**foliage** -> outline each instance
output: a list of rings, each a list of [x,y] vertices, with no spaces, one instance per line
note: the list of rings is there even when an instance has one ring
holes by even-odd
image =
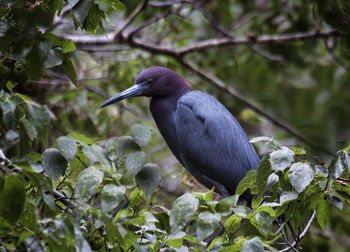
[[[345,91],[349,76],[347,69],[349,58],[347,3],[342,1],[320,1],[316,4],[302,1],[209,1],[201,6],[185,1],[179,1],[174,5],[156,1],[142,2],[134,1],[90,0],[20,0],[12,1],[4,0],[0,5],[0,251],[6,251],[108,251],[204,251],[274,251],[288,248],[287,239],[297,250],[300,246],[309,251],[328,248],[332,251],[345,249],[349,227],[350,173],[349,111],[346,106],[350,93]],[[235,195],[222,199],[211,190],[199,188],[173,159],[156,130],[143,99],[129,101],[131,106],[123,104],[103,110],[96,109],[108,95],[122,90],[132,83],[139,70],[150,65],[163,65],[172,68],[195,83],[208,72],[221,79],[198,86],[209,91],[224,103],[253,135],[267,134],[277,136],[281,141],[268,137],[258,137],[251,140],[264,155],[257,171],[250,171],[238,186]],[[256,100],[260,105],[294,126],[315,143],[314,148],[295,147],[297,136],[272,127],[257,110],[242,107],[251,103],[231,99],[233,85],[240,92]],[[320,33],[331,27],[337,31],[331,36],[313,34],[309,42],[296,39],[297,43],[259,43],[259,37],[268,34],[285,35],[316,29]],[[231,31],[241,39],[250,38],[244,47],[213,46],[206,50],[196,47],[201,40],[232,38]],[[191,46],[195,48],[190,57],[186,54],[174,57],[171,51],[165,54],[162,48],[179,49]],[[255,197],[248,206],[238,199],[248,188]],[[342,149],[334,159],[320,154],[325,149]],[[195,63],[194,75],[187,74],[188,63]],[[344,244],[338,244],[326,235],[345,240]],[[307,235],[307,244],[300,240]],[[133,22],[134,27],[125,27]],[[262,131],[256,128],[271,129]]]

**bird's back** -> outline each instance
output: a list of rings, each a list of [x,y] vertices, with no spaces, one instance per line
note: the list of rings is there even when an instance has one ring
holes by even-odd
[[[257,169],[260,160],[244,131],[230,112],[218,101],[212,96],[206,93],[199,91],[192,91],[185,94],[179,99],[175,115],[175,128],[178,145],[178,151],[180,156],[181,162],[200,182],[210,188],[214,186],[218,187],[223,186],[228,192],[223,192],[219,189],[222,194],[233,194],[238,184],[250,169]]]

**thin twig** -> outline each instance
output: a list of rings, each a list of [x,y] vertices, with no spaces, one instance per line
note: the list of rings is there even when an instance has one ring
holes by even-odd
[[[56,199],[57,200],[63,203],[66,207],[70,208],[74,208],[76,205],[68,198],[63,194],[60,192],[56,190],[53,190],[54,194],[54,195]]]
[[[172,14],[173,14],[174,10],[173,12],[172,8],[168,8],[166,11],[159,14],[150,19],[149,19],[145,22],[138,26],[132,29],[127,35],[128,37],[132,36],[140,31],[145,28],[161,20],[166,18],[168,16]]]
[[[285,241],[285,243],[290,247],[287,247],[289,251],[289,249],[290,249],[296,252],[297,252],[299,251],[295,248],[294,247],[291,243],[290,245],[290,241],[289,243],[287,236],[286,238],[286,234],[282,233],[282,236]]]
[[[113,40],[116,41],[118,38],[128,26],[141,12],[147,6],[148,0],[143,0],[141,3],[127,19],[121,27],[115,32],[113,36]]]
[[[283,63],[284,60],[282,55],[277,55],[265,50],[257,45],[253,45],[249,47],[252,51],[271,61],[276,61],[282,63]]]
[[[68,14],[71,9],[71,7],[68,3],[67,5],[63,7],[59,17],[55,15],[52,25],[50,28],[50,30],[54,30],[58,25],[62,24],[62,20],[65,15]]]
[[[193,3],[193,1],[189,0],[172,0],[168,1],[153,1],[149,2],[149,5],[152,6],[158,7],[171,6],[175,4],[188,3]]]
[[[256,36],[256,37],[249,36],[241,37],[229,38],[211,39],[200,42],[194,44],[184,48],[177,51],[178,54],[183,55],[196,51],[200,51],[206,49],[214,47],[230,46],[234,45],[247,44],[259,44],[274,43],[289,42],[322,38],[332,37],[340,35],[338,31],[334,30],[324,32],[310,31],[291,34],[269,35]]]
[[[283,249],[278,251],[279,252],[284,252],[290,250],[291,246],[292,247],[294,248],[297,244],[307,233],[316,215],[316,210],[314,210],[308,222],[303,231],[300,235],[299,234],[296,241],[295,241],[287,247]]]

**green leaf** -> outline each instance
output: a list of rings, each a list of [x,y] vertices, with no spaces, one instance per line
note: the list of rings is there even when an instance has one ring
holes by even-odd
[[[76,47],[74,43],[71,39],[68,39],[64,41],[62,47],[62,52],[65,53],[71,52],[76,50]]]
[[[253,238],[245,241],[242,248],[242,252],[264,252],[264,249],[262,241],[257,237],[255,237]]]
[[[252,187],[254,184],[256,180],[256,176],[257,172],[254,170],[250,170],[246,175],[240,182],[237,187],[236,190],[235,194],[242,195],[247,189]]]
[[[75,189],[75,196],[76,196],[78,200],[87,202],[97,190],[103,179],[104,175],[104,174],[98,167],[94,166],[91,166],[81,172],[78,177],[76,182]]]
[[[174,248],[178,248],[178,249],[182,247],[183,243],[183,242],[182,238],[177,238],[179,239],[170,239],[165,242],[166,245]]]
[[[320,202],[321,201],[326,197],[324,192],[322,191],[320,192],[319,192],[311,196],[309,200],[310,202],[310,204],[308,208],[310,209],[314,209]]]
[[[101,210],[103,213],[107,213],[111,211],[113,209],[118,206],[118,205],[124,197],[124,196],[126,189],[124,186],[117,186],[113,184],[108,184],[103,187],[101,197]]]
[[[123,136],[121,137],[115,137],[108,140],[105,146],[105,147],[107,151],[107,156],[108,156],[110,160],[114,161],[122,158],[126,154],[141,150],[139,146],[136,142],[134,138],[129,136]]]
[[[281,206],[281,204],[276,202],[266,202],[268,203],[264,203],[255,210],[255,214],[256,213],[264,211],[267,212],[273,217],[277,216],[276,215],[276,213],[274,209],[275,208]]]
[[[280,197],[280,204],[283,204],[287,202],[292,201],[298,198],[298,193],[293,191],[289,191],[291,192],[284,192]]]
[[[124,12],[126,11],[126,7],[125,6],[121,1],[117,0],[97,0],[100,2],[104,2],[108,4],[111,8],[119,12]]]
[[[72,62],[69,56],[68,57],[66,53],[63,58],[63,63],[62,65],[65,73],[69,78],[73,84],[77,87],[79,86],[77,80],[77,78],[75,70]]]
[[[132,232],[128,232],[125,236],[124,239],[125,247],[125,251],[131,251],[128,249],[130,249],[134,242],[136,242],[140,237],[138,235],[131,231]]]
[[[322,165],[315,165],[316,174],[320,174],[326,176],[326,177],[328,176],[328,172],[329,172],[327,168]]]
[[[345,152],[350,151],[350,145],[347,146],[341,150],[341,151]]]
[[[0,100],[0,106],[2,110],[2,119],[3,123],[8,130],[11,129],[15,129],[16,127],[16,103],[8,99],[3,99],[5,100]]]
[[[152,134],[151,128],[145,125],[141,124],[136,124],[131,127],[131,135],[139,146],[143,147],[147,146],[151,138],[151,132]]]
[[[31,141],[32,141],[36,139],[38,135],[38,131],[37,130],[34,126],[34,125],[30,123],[27,119],[22,119],[22,123],[25,129],[27,134]]]
[[[90,146],[83,143],[82,144],[83,148],[82,150],[91,165],[93,165],[96,163],[100,163],[103,167],[107,169],[111,169],[112,165],[111,164],[107,158],[105,149],[100,146],[95,144],[91,145]]]
[[[279,178],[277,174],[273,173],[271,173],[268,177],[266,184],[266,189],[264,190],[269,191],[278,181],[279,183]]]
[[[297,147],[291,146],[288,148],[292,149],[296,156],[297,155],[305,155],[306,153],[305,149]]]
[[[35,185],[39,192],[42,196],[46,205],[50,207],[53,210],[57,209],[56,208],[55,200],[52,194],[52,184],[50,178],[46,177],[41,174],[32,172],[24,172],[25,176],[29,179],[32,184]]]
[[[233,208],[233,212],[239,216],[244,217],[248,216],[251,212],[251,209],[249,207],[241,205],[236,206],[238,207]]]
[[[265,191],[268,177],[269,177],[269,175],[271,167],[269,160],[269,156],[267,155],[265,155],[261,161],[258,168],[256,178],[256,189],[259,193],[259,195],[263,195]]]
[[[5,219],[11,224],[15,224],[22,214],[25,201],[25,187],[24,189],[25,184],[23,178],[19,176],[6,176],[5,179],[4,184],[0,193],[0,215]]]
[[[28,102],[26,103],[28,114],[28,121],[35,127],[38,132],[38,136],[40,136],[45,141],[48,137],[50,126],[50,121],[51,119],[50,114],[48,109],[33,102]]]
[[[147,159],[146,155],[144,152],[140,151],[138,152],[131,153],[126,156],[126,162],[125,160],[126,167],[131,177],[134,177],[141,169],[145,163]]]
[[[138,172],[135,178],[137,183],[142,189],[145,193],[148,199],[149,198],[150,198],[152,193],[157,187],[161,180],[161,176],[159,167],[155,164],[149,163],[150,164],[145,164],[142,169]]]
[[[57,149],[52,148],[45,150],[45,151],[42,155],[42,165],[45,171],[49,176],[52,180],[54,184],[60,176],[64,173],[66,169],[68,164],[67,161],[61,154]]]
[[[123,237],[120,233],[117,225],[108,219],[105,221],[106,227],[106,239],[110,244],[114,244],[116,240],[117,238],[118,240],[118,245],[122,247],[125,247],[125,245]],[[113,251],[112,249],[111,251]]]
[[[74,139],[86,144],[90,145],[95,144],[95,142],[89,138],[83,135],[84,134],[79,134],[75,132],[73,132],[67,135],[69,137],[75,138]]]
[[[76,250],[79,251],[90,252],[92,251],[90,247],[88,242],[85,240],[83,235],[82,232],[79,227],[75,226],[74,227],[74,231],[76,246]]]
[[[191,219],[197,209],[199,204],[199,200],[189,193],[183,195],[176,199],[172,206],[172,209],[170,213],[170,217],[169,219],[171,230],[172,233],[175,234],[181,231],[187,224]]]
[[[220,201],[215,207],[215,211],[221,213],[228,213],[228,215],[231,211],[237,204],[239,197],[238,193],[237,195],[236,193],[235,195],[228,197],[225,198]]]
[[[314,170],[308,165],[304,163],[300,162],[293,164],[290,169],[288,175],[289,180],[294,189],[299,193],[303,191],[311,182],[313,180],[314,174]]]
[[[343,164],[343,162],[340,156],[339,155],[338,159],[335,164],[333,174],[334,178],[338,178],[342,176],[341,175],[345,168]]]
[[[201,241],[205,239],[214,232],[217,227],[218,227],[220,219],[221,219],[221,215],[217,213],[213,213],[205,211],[206,212],[201,212],[198,216],[196,224],[196,232],[198,241]]]
[[[331,195],[329,198],[329,200],[330,204],[331,204],[341,210],[343,210],[344,204],[344,199],[338,194],[336,195]],[[335,192],[334,194],[336,194]]]
[[[83,0],[85,1],[80,1],[73,7],[73,11],[74,15],[79,23],[81,27],[83,27],[85,19],[87,18],[90,8],[92,5],[94,1],[95,0]]]
[[[250,140],[251,143],[255,143],[262,142],[266,144],[269,150],[273,150],[274,149],[279,148],[282,146],[274,139],[269,137],[263,136],[259,136],[261,137],[256,137]]]
[[[344,152],[345,157],[345,161],[348,168],[349,173],[350,171],[350,158],[347,152]]]
[[[268,237],[272,229],[272,225],[273,221],[272,218],[268,212],[263,211],[256,213],[255,219],[257,224],[257,228],[260,233],[266,238]]]
[[[76,140],[75,140],[71,137],[60,136],[56,141],[56,144],[57,148],[70,164],[72,164],[73,161],[77,151],[77,147]]]
[[[233,214],[227,219],[224,225],[224,228],[226,232],[230,233],[235,232],[237,228],[238,228],[241,221],[242,217],[236,214]]]
[[[84,29],[91,34],[95,34],[99,26],[103,31],[102,19],[105,19],[105,15],[104,11],[101,10],[98,5],[94,4],[90,7],[90,8],[84,24]]]
[[[282,148],[278,150],[271,153],[270,156],[270,162],[273,170],[276,171],[282,171],[286,168],[290,166],[294,159],[294,152],[290,149],[286,147],[282,147]]]
[[[329,205],[328,201],[324,198],[321,200],[320,200],[316,206],[316,215],[317,221],[319,224],[321,228],[325,228],[327,224],[328,220],[329,210]]]
[[[47,56],[45,60],[44,65],[47,68],[51,68],[55,66],[61,65],[63,61],[63,58],[62,49],[58,47],[52,49],[49,49],[47,52]]]
[[[210,203],[213,202],[213,193],[215,188],[213,187],[212,189],[206,192],[201,193],[199,192],[193,192],[193,196],[194,195],[199,199],[205,201],[210,201]],[[238,198],[238,195],[237,196]]]

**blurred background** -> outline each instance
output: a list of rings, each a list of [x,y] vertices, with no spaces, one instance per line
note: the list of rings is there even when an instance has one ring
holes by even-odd
[[[130,125],[142,123],[152,127],[152,138],[146,152],[150,160],[160,166],[163,174],[158,197],[168,205],[186,190],[201,190],[200,186],[178,163],[161,137],[150,114],[148,98],[133,98],[102,110],[98,108],[105,100],[132,85],[139,72],[153,65],[168,67],[185,77],[192,88],[210,93],[226,106],[242,125],[250,139],[257,136],[267,136],[275,138],[284,145],[298,146],[307,149],[310,156],[315,156],[315,162],[326,162],[340,150],[350,144],[350,50],[349,37],[350,9],[347,1],[256,0],[252,1],[209,0],[119,1],[76,1],[70,0],[61,2],[61,12],[52,23],[45,23],[46,14],[38,7],[58,2],[34,1],[30,5],[33,11],[12,13],[12,19],[22,22],[22,27],[9,43],[4,38],[11,21],[1,23],[1,47],[11,50],[14,59],[20,59],[32,68],[25,68],[19,63],[12,73],[20,80],[25,79],[26,85],[17,85],[13,90],[31,97],[35,101],[46,106],[50,111],[53,121],[47,143],[34,145],[39,153],[52,144],[57,137],[75,131],[83,134],[102,143],[110,137],[129,134]],[[350,251],[349,225],[350,216],[332,207],[330,226],[323,230],[314,226],[304,247],[306,251]],[[50,66],[34,53],[31,43],[37,39],[36,27],[48,38],[66,39],[72,42],[63,56],[68,54],[76,72],[67,65],[55,64],[55,50],[49,53]],[[268,151],[264,146],[256,146],[262,156]],[[34,74],[46,68],[44,78],[39,78]],[[2,7],[8,5],[11,1],[5,1]]]

